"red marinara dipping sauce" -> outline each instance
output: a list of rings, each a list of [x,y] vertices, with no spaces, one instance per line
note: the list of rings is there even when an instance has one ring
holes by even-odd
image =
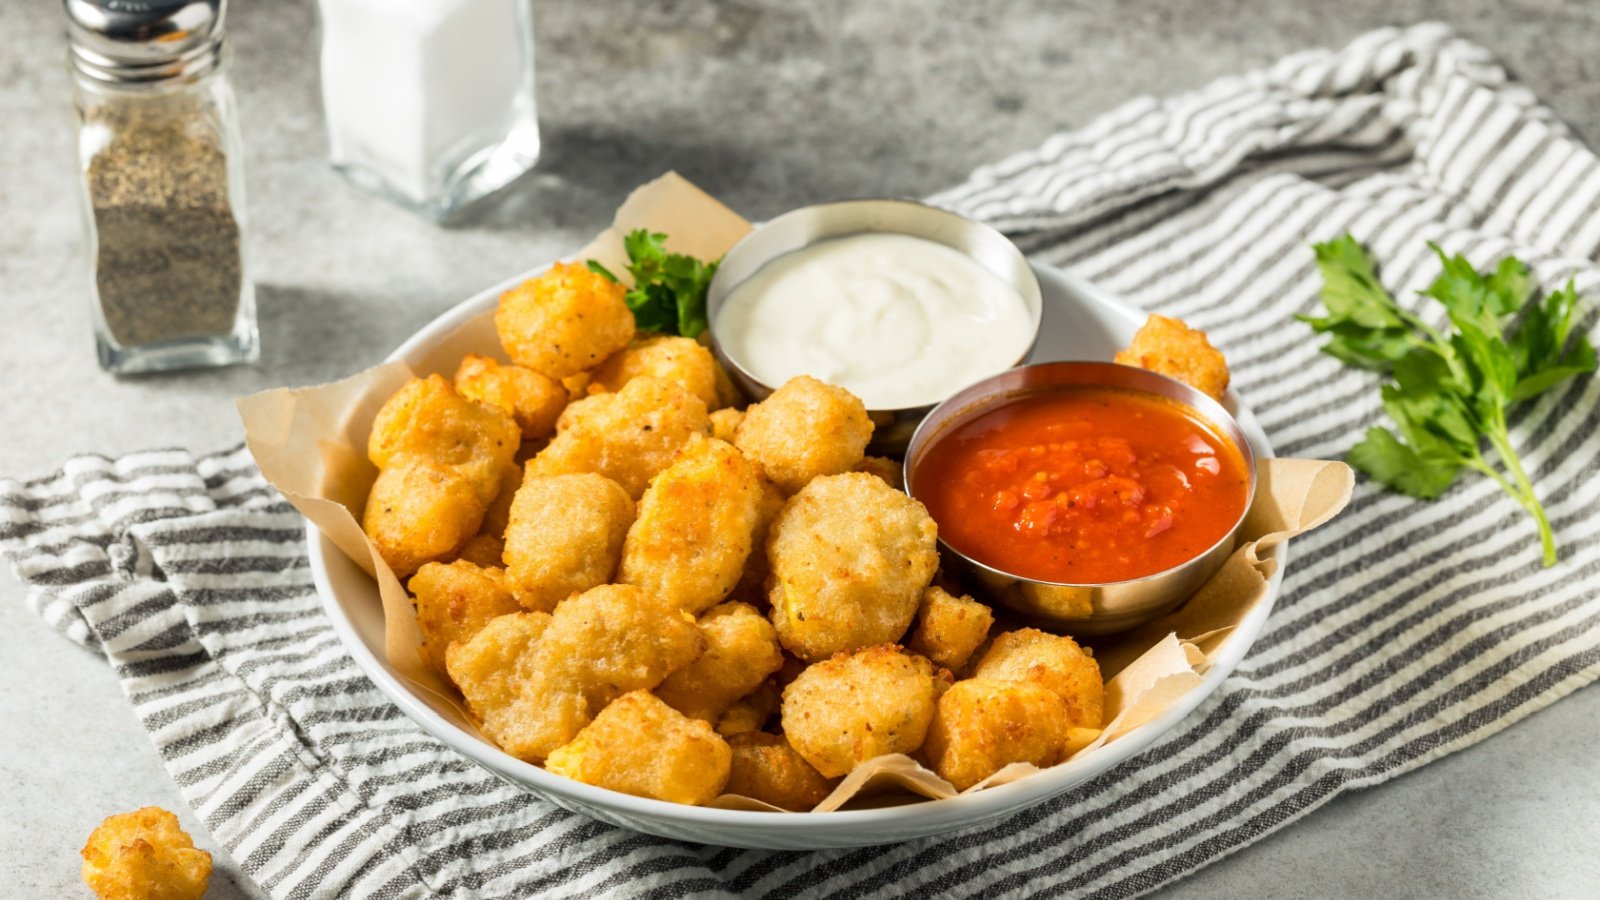
[[[1242,517],[1249,494],[1249,473],[1239,448],[1183,405],[1156,395],[1104,387],[1066,387],[1016,397],[935,438],[918,466],[912,490],[938,523],[940,537],[964,554],[997,569],[1034,580],[1076,584],[1112,583],[1158,573],[1197,557],[1225,536]]]

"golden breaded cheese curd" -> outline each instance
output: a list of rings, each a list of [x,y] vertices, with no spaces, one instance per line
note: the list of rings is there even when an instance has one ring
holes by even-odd
[[[884,457],[872,456],[866,456],[854,467],[854,471],[863,472],[874,475],[896,490],[904,490],[902,466],[898,461]]]
[[[520,488],[524,475],[523,467],[513,462],[503,470],[500,487],[493,501],[488,504],[479,533],[487,534],[499,539],[503,539],[509,524],[510,511],[516,492]]]
[[[418,458],[408,457],[381,471],[370,490],[363,516],[363,529],[396,576],[404,579],[423,564],[448,557],[477,533],[486,510],[473,483],[452,468],[438,466]]]
[[[560,381],[528,368],[512,365],[503,365],[493,358],[468,353],[461,362],[454,376],[454,386],[460,395],[480,403],[498,408],[512,416],[521,430],[523,440],[537,440],[545,437],[554,431],[556,421],[568,402],[567,390]]]
[[[807,667],[784,691],[782,702],[782,728],[791,746],[825,777],[845,776],[857,765],[874,757],[895,753],[911,754],[921,747],[934,712],[935,694],[932,664],[924,657],[909,654],[892,645],[880,645],[842,654]]]
[[[522,611],[514,587],[502,569],[483,567],[468,561],[458,560],[449,564],[429,563],[420,567],[407,586],[414,597],[418,624],[423,636],[422,652],[425,663],[441,674],[446,674],[445,662],[446,650],[451,643],[468,639],[496,617]]]
[[[791,811],[809,811],[827,797],[836,785],[824,777],[780,736],[755,732],[736,735],[728,739],[732,752],[731,772],[724,793],[748,797]]]
[[[499,568],[504,566],[503,559],[504,543],[500,538],[480,532],[462,545],[455,554],[455,560],[463,560],[487,568]]]
[[[552,752],[545,763],[549,771],[589,784],[641,797],[700,806],[720,796],[731,772],[732,749],[705,721],[688,718],[644,690],[629,692],[611,703],[569,743]]]
[[[725,367],[718,362],[715,368],[715,373],[719,400],[717,407],[744,407],[749,400],[734,382]]]
[[[1011,763],[1024,762],[1043,768],[1057,764],[1066,740],[1067,712],[1061,699],[1045,688],[1026,682],[973,679],[954,683],[940,698],[921,753],[932,769],[960,791],[971,787]]]
[[[655,690],[656,696],[685,715],[715,723],[738,700],[754,691],[782,665],[783,657],[773,626],[756,610],[748,604],[729,602],[712,607],[697,622],[708,647],[697,660],[667,677]]]
[[[916,624],[907,641],[907,648],[926,656],[936,664],[954,670],[961,669],[979,645],[983,643],[995,619],[989,607],[966,596],[956,596],[937,585],[930,585],[921,596]]]
[[[923,589],[929,584],[938,565],[936,525],[922,504],[866,473],[848,473],[816,478],[785,504],[772,526],[767,548],[773,573],[768,580],[771,617],[785,648],[803,659],[817,661],[842,651],[898,641],[914,619]]]
[[[769,678],[749,694],[735,701],[719,718],[716,725],[717,732],[725,737],[763,730],[767,722],[778,709],[781,692],[775,680]]]
[[[593,375],[588,371],[583,371],[561,379],[562,385],[567,392],[569,404],[589,396],[588,389]]]
[[[1103,724],[1104,687],[1098,663],[1071,638],[1047,633],[1032,627],[999,634],[973,667],[973,678],[1009,680],[1035,683],[1055,693],[1067,705],[1067,725],[1085,728],[1100,728]]]
[[[746,562],[745,570],[733,592],[734,596],[752,599],[759,606],[765,608],[767,601],[766,583],[770,570],[768,547],[771,525],[787,501],[787,497],[779,488],[763,475],[761,479],[762,497],[756,525],[752,537],[752,551]]]
[[[807,376],[798,376],[785,383],[764,400],[749,407],[736,430],[734,443],[743,453],[760,463],[767,476],[789,495],[797,492],[815,477],[848,472],[861,462],[874,427],[861,400],[846,390]]]
[[[589,473],[543,477],[530,474],[515,494],[506,531],[504,557],[508,571],[529,608],[548,611],[571,595],[611,581],[636,510],[634,502],[620,486],[604,476]]]
[[[671,463],[693,436],[710,436],[710,421],[703,402],[675,384],[650,377],[633,378],[617,393],[599,394],[571,404],[563,414],[554,439],[528,464],[530,474],[548,475],[593,472],[615,479],[635,500],[642,496],[651,480]]]
[[[718,389],[717,363],[710,350],[692,338],[670,335],[652,335],[636,339],[625,348],[607,359],[593,373],[590,390],[615,392],[635,377],[647,376],[673,382],[703,401],[708,410],[716,410],[724,405]]]
[[[107,817],[91,834],[81,851],[83,880],[100,900],[200,900],[205,893],[213,865],[211,855],[206,851],[195,848],[191,837],[183,831],[176,814],[154,806]]]
[[[1135,335],[1129,347],[1116,353],[1113,362],[1145,369],[1172,377],[1220,400],[1229,384],[1230,374],[1223,354],[1211,345],[1204,332],[1192,329],[1179,319],[1152,314]]]
[[[697,614],[725,599],[739,581],[751,552],[762,504],[762,488],[758,469],[726,442],[696,436],[672,464],[655,476],[639,501],[637,517],[627,532],[617,576],[618,582],[638,585],[678,607]]]
[[[493,620],[469,641],[453,644],[447,652],[447,669],[488,736],[505,751],[524,760],[540,762],[554,750],[571,741],[605,706],[626,692],[653,688],[671,673],[694,661],[705,649],[705,640],[692,617],[671,608],[633,586],[603,585],[561,602],[542,629],[525,619],[499,627],[509,616]],[[519,640],[515,630],[521,628],[526,635]]]
[[[526,670],[533,658],[532,651],[552,621],[550,614],[541,612],[514,612],[492,618],[465,640],[452,642],[446,648],[446,672],[468,700],[469,705],[480,718],[486,718],[485,712],[508,706],[516,700],[518,692],[531,673]]]
[[[730,407],[716,410],[709,414],[713,437],[727,442],[732,443],[738,426],[744,418],[744,411]]]
[[[502,345],[514,363],[561,380],[596,366],[612,354],[626,347],[635,335],[635,319],[624,301],[625,287],[576,263],[555,263],[544,273],[502,294],[493,319]]]
[[[472,482],[482,505],[487,507],[498,492],[505,467],[511,463],[521,443],[520,430],[510,415],[496,408],[461,397],[443,377],[435,375],[409,381],[379,409],[369,435],[368,456],[379,469],[386,469],[404,459],[424,459],[436,466],[452,468]]]

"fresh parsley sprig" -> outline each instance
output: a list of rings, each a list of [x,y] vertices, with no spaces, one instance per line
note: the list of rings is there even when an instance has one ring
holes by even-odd
[[[1348,462],[1384,485],[1411,496],[1430,499],[1444,492],[1464,467],[1491,477],[1537,521],[1545,566],[1555,565],[1557,554],[1550,523],[1508,434],[1508,411],[1569,378],[1595,371],[1597,354],[1585,335],[1572,336],[1578,297],[1572,283],[1537,300],[1526,266],[1512,256],[1502,260],[1491,273],[1479,273],[1462,255],[1450,256],[1431,244],[1444,269],[1423,295],[1443,304],[1449,324],[1437,328],[1398,304],[1380,284],[1368,254],[1350,235],[1313,246],[1324,283],[1322,297],[1328,315],[1297,317],[1331,339],[1322,350],[1343,362],[1387,374],[1391,380],[1381,388],[1383,406],[1396,431],[1375,427],[1349,452]],[[1486,441],[1500,465],[1493,465],[1482,446]]]
[[[637,228],[624,238],[624,246],[629,258],[629,270],[635,284],[626,294],[625,301],[634,314],[637,326],[640,330],[696,337],[708,327],[706,311],[706,292],[720,261],[707,263],[686,255],[669,253],[665,247],[666,234]],[[621,280],[595,259],[585,262],[589,269],[616,281]]]

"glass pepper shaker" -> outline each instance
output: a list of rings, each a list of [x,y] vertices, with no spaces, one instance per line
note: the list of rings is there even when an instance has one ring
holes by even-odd
[[[66,0],[84,215],[99,360],[103,368],[121,374],[254,362],[259,354],[253,290],[245,260],[242,154],[234,97],[225,73],[227,57],[223,24],[227,0]]]

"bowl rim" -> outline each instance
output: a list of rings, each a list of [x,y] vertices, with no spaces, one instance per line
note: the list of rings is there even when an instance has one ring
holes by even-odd
[[[1049,799],[1139,754],[1169,732],[1215,692],[1254,645],[1278,597],[1289,556],[1287,540],[1274,545],[1271,556],[1278,562],[1268,580],[1268,595],[1237,624],[1198,684],[1160,715],[1140,725],[1101,750],[1010,783],[940,800],[869,809],[793,814],[694,806],[634,796],[577,782],[518,759],[455,725],[434,709],[367,644],[330,581],[327,559],[343,553],[308,520],[306,530],[309,568],[322,605],[346,651],[382,694],[424,731],[493,774],[543,798],[560,797],[582,805],[616,811],[639,820],[669,822],[686,828],[716,826],[750,833],[781,832],[789,839],[855,828],[859,846],[873,844],[871,826],[921,827],[945,832],[969,828]],[[409,362],[408,357],[492,306],[501,293],[548,269],[547,263],[501,281],[447,309],[396,348],[384,360]],[[1029,264],[1042,283],[1050,279],[1072,294],[1087,298],[1125,318],[1135,319],[1139,312],[1067,270],[1030,260]],[[1260,459],[1275,455],[1259,425],[1244,407],[1240,423]],[[368,600],[378,604],[375,585]],[[764,846],[760,844],[722,844],[728,846]]]
[[[1234,543],[1253,505],[1259,482],[1257,454],[1237,420],[1218,400],[1165,374],[1113,362],[1077,360],[1035,362],[998,373],[966,387],[934,408],[913,433],[901,468],[906,494],[915,499],[912,476],[915,469],[911,448],[921,448],[924,453],[915,460],[920,463],[946,433],[1009,402],[1046,393],[1083,388],[1099,388],[1157,397],[1185,407],[1211,422],[1218,434],[1236,447],[1246,465],[1248,476],[1245,502],[1237,518],[1215,542],[1181,562],[1155,572],[1116,581],[1088,582],[1065,582],[1026,576],[983,561],[949,543],[942,535],[937,538],[940,546],[972,565],[993,574],[1040,586],[1071,588],[1108,588],[1155,581],[1171,576],[1216,552],[1221,545]],[[1140,388],[1108,383],[1054,383],[1010,389],[998,384],[1027,370],[1067,369],[1097,369],[1108,375],[1114,370],[1139,373],[1141,377],[1162,382],[1191,399],[1180,400]],[[946,421],[939,421],[939,414],[947,405],[955,407]],[[1227,430],[1239,434],[1239,439],[1228,434]]]
[[[777,387],[756,376],[718,337],[717,321],[722,308],[738,288],[761,272],[766,266],[788,254],[827,241],[867,234],[893,234],[919,238],[956,250],[1013,287],[1030,319],[1031,336],[1019,357],[1001,372],[1023,365],[1037,347],[1043,324],[1043,288],[1030,260],[1010,238],[987,223],[918,200],[895,197],[861,197],[820,202],[792,209],[757,224],[727,251],[708,288],[706,302],[707,334],[713,353],[741,382],[769,393]],[[731,270],[725,264],[742,252],[746,254],[758,252],[761,242],[772,238],[780,228],[834,211],[853,209],[868,210],[873,207],[901,209],[914,216],[956,224],[976,231],[985,241],[1004,248],[1027,277],[1022,285],[1011,284],[1011,280],[997,273],[967,249],[924,234],[904,230],[858,229],[808,236],[800,245],[763,256],[743,278],[729,284],[723,274]],[[939,406],[939,401],[895,407],[866,407],[871,414],[891,416],[924,412]]]

